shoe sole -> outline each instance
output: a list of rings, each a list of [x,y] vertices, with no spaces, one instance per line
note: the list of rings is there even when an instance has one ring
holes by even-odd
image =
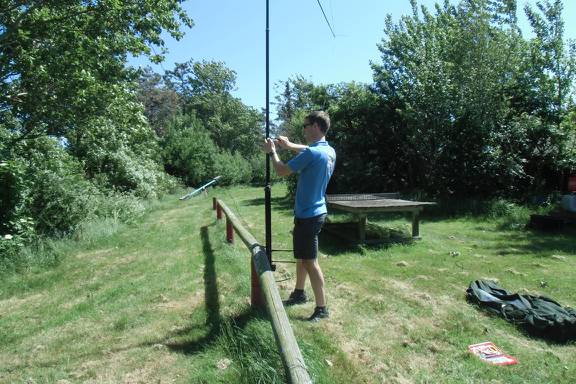
[[[296,301],[288,299],[288,300],[283,301],[283,305],[286,306],[290,306],[304,304],[308,301],[307,299],[301,300]]]

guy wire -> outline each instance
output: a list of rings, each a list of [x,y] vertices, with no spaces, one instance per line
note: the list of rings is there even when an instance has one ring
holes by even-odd
[[[317,0],[317,2],[321,10],[325,20],[334,38],[336,38],[335,34],[331,25],[327,17],[320,1],[321,0]]]
[[[228,189],[225,189],[226,196],[227,196],[231,199],[234,206],[236,210],[236,214],[242,223],[246,228],[250,226],[249,225],[247,221],[243,218],[240,212],[240,208],[237,201],[231,194]]]

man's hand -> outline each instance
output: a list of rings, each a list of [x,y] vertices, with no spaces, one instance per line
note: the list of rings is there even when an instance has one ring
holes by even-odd
[[[276,149],[275,146],[275,144],[273,140],[269,138],[266,138],[263,144],[263,150],[267,153],[274,153]]]
[[[280,176],[286,176],[292,173],[292,172],[289,166],[281,161],[276,152],[276,147],[273,139],[267,138],[264,142],[262,146],[263,150],[267,153],[271,155],[270,157],[274,168],[276,172]]]
[[[287,149],[292,151],[298,153],[307,148],[307,146],[305,145],[300,144],[296,144],[292,142],[285,136],[278,136],[276,140],[276,145],[281,148],[283,149]]]
[[[286,136],[278,136],[276,140],[276,144],[282,149],[290,149],[291,144],[292,144]]]

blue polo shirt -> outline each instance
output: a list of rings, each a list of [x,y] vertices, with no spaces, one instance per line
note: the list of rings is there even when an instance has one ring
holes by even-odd
[[[294,173],[299,173],[297,185],[294,213],[295,217],[300,218],[307,218],[317,216],[321,214],[327,213],[325,201],[325,192],[329,181],[334,169],[336,159],[336,155],[335,151],[327,142],[322,140],[314,143],[302,151],[296,156],[286,163]]]

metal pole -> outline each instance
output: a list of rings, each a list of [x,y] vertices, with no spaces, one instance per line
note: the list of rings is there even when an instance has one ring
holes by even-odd
[[[266,253],[269,263],[274,271],[274,267],[272,264],[272,246],[271,223],[271,197],[270,174],[270,154],[266,154],[266,158],[265,203],[265,243]],[[270,137],[269,105],[269,0],[266,0],[266,104],[265,111],[266,117],[266,140]]]

